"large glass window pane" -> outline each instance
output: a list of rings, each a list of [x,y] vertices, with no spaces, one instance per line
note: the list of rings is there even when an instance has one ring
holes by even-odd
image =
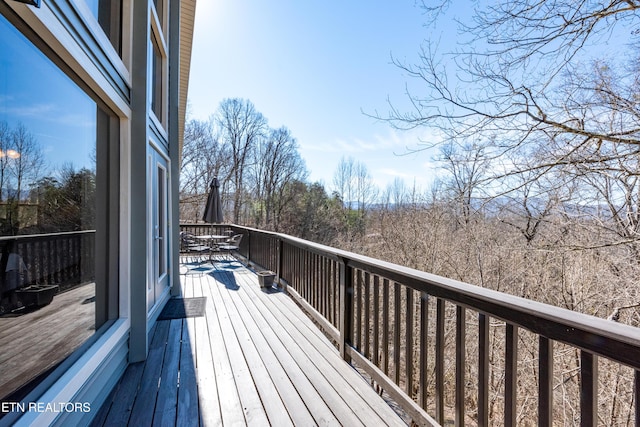
[[[107,36],[118,53],[121,54],[122,20],[122,0],[85,0],[94,15]]]
[[[20,400],[36,385],[84,344],[95,338],[97,330],[118,312],[108,305],[117,293],[117,282],[107,276],[105,265],[113,258],[105,235],[118,232],[109,216],[113,179],[114,150],[117,145],[117,119],[98,105],[10,24],[4,17],[0,17],[0,400]]]
[[[162,56],[158,45],[155,39],[152,37],[152,77],[151,100],[151,107],[157,118],[162,121],[163,107],[163,90],[162,92],[163,84],[163,65]]]

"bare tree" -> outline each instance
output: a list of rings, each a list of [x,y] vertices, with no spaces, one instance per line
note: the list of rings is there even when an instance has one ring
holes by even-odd
[[[211,119],[207,121],[193,120],[188,121],[185,127],[185,133],[181,166],[180,182],[181,206],[182,211],[181,215],[183,219],[190,218],[195,221],[199,220],[209,186],[214,177],[228,177],[231,163],[229,148],[222,144],[215,127],[215,121]]]
[[[358,211],[362,212],[366,211],[366,207],[376,199],[378,191],[365,164],[356,160],[351,157],[346,158],[342,157],[335,170],[333,180],[335,191],[344,203],[346,209],[351,209],[355,204]]]
[[[399,207],[406,203],[407,195],[407,190],[406,185],[403,179],[396,177],[391,183],[387,185],[384,194],[383,199],[387,205],[391,205],[395,207]]]
[[[334,191],[344,203],[351,203],[353,200],[353,191],[352,182],[354,174],[355,165],[355,161],[352,157],[348,158],[342,157],[334,173],[333,179]]]
[[[457,209],[457,217],[460,225],[468,225],[476,209],[475,205],[479,206],[478,200],[475,198],[480,197],[481,185],[486,176],[490,163],[483,147],[473,144],[465,144],[459,147],[451,143],[441,146],[440,155],[440,160],[443,164],[443,168],[449,173],[449,178],[447,188],[450,194],[450,197]]]
[[[238,223],[242,212],[245,195],[245,176],[247,163],[250,158],[251,151],[258,140],[266,131],[267,120],[255,107],[251,101],[243,99],[234,98],[222,100],[216,115],[216,120],[220,130],[220,136],[223,143],[229,146],[232,162],[229,176],[232,185],[233,199],[233,222]]]
[[[289,129],[285,127],[269,130],[267,137],[260,138],[255,148],[252,172],[255,188],[254,193],[261,202],[259,216],[257,225],[261,225],[263,218],[265,227],[277,230],[282,210],[289,199],[286,195],[285,189],[288,184],[295,181],[305,181],[307,174],[305,164],[298,151],[298,146]]]
[[[364,224],[366,217],[368,205],[376,199],[378,191],[364,163],[357,161],[353,157],[345,158],[343,157],[339,163],[334,173],[334,192],[342,202],[344,221],[346,228],[347,240],[351,240],[354,234],[361,233],[364,231]]]
[[[358,206],[358,210],[364,215],[369,207],[376,199],[378,194],[378,190],[368,169],[364,163],[358,162],[355,166],[355,174],[354,179],[355,195]]]
[[[412,65],[395,61],[398,66],[421,82],[425,90],[408,94],[414,110],[405,112],[392,108],[388,118],[394,125],[404,128],[431,126],[437,128],[446,141],[464,141],[473,137],[492,147],[491,154],[497,156],[520,150],[519,155],[526,156],[532,144],[536,146],[551,141],[557,149],[534,166],[542,171],[553,165],[577,161],[580,154],[597,152],[603,144],[640,146],[640,128],[638,124],[638,53],[636,45],[624,46],[620,42],[616,50],[628,49],[628,55],[619,55],[620,60],[593,61],[589,48],[604,40],[635,38],[639,21],[640,2],[628,0],[611,0],[604,2],[576,2],[572,0],[504,0],[493,4],[478,2],[472,20],[459,22],[460,46],[452,52],[442,52],[435,42],[427,42],[422,48],[419,63]],[[423,7],[436,24],[451,1],[423,2]]]
[[[515,228],[526,241],[527,246],[531,246],[535,238],[542,233],[545,222],[554,213],[554,209],[565,201],[569,200],[572,192],[558,188],[558,182],[554,178],[548,179],[543,178],[534,179],[529,176],[535,174],[531,172],[527,174],[524,173],[515,177],[518,182],[514,184],[515,189],[506,196],[504,202],[498,200],[498,217],[502,222]]]
[[[35,137],[23,124],[18,124],[12,131],[4,121],[0,126],[0,197],[4,192],[5,214],[2,223],[3,232],[16,234],[21,226],[20,202],[28,197],[28,188],[36,185],[37,180],[46,174],[44,157],[40,145]]]
[[[6,121],[0,121],[0,201],[2,201],[4,196],[4,191],[7,178],[7,169],[9,158],[7,155],[7,151],[10,149],[12,142],[12,133]]]
[[[43,172],[44,163],[44,159],[41,148],[39,144],[32,133],[30,133],[24,125],[20,124],[14,130],[12,134],[12,142],[11,147],[5,152],[5,156],[10,158],[9,169],[14,187],[16,200],[20,200],[23,196],[23,192],[30,184],[34,183]]]

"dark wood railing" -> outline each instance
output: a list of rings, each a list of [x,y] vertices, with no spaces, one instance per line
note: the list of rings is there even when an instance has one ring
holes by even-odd
[[[74,285],[91,281],[95,279],[95,229],[85,231],[53,233],[32,235],[0,236],[0,270],[6,269],[8,255],[12,253],[19,255],[26,268],[23,276],[24,286],[31,285],[47,285],[54,284],[60,286],[60,290],[64,290]],[[5,277],[1,273],[0,277]]]
[[[278,283],[309,313],[335,342],[345,360],[353,362],[366,372],[375,384],[399,403],[416,424],[423,425],[439,425],[454,418],[456,426],[470,420],[485,427],[499,412],[503,425],[512,426],[532,419],[518,420],[519,404],[517,389],[527,371],[533,371],[532,385],[537,401],[537,425],[553,425],[555,379],[558,357],[568,354],[577,368],[576,401],[567,406],[579,408],[575,417],[581,425],[598,425],[598,384],[605,380],[598,375],[598,364],[606,362],[628,370],[631,394],[628,405],[636,405],[627,416],[627,424],[640,426],[640,329],[606,320],[475,286],[288,236],[244,227],[230,226],[233,230],[245,234],[239,253],[248,262],[276,273]],[[502,377],[499,397],[492,389],[496,376]],[[490,402],[501,401],[499,411],[490,410]],[[518,347],[525,342],[528,361],[522,362],[524,350]],[[493,354],[498,347],[500,356]]]

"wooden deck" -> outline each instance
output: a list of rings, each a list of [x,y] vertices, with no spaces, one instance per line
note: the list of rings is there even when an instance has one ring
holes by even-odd
[[[50,304],[38,309],[8,313],[0,318],[0,380],[0,399],[13,392],[21,386],[53,368],[73,352],[95,332],[95,285],[90,283],[56,295]]]
[[[121,380],[94,419],[94,425],[120,426],[173,425],[214,426],[222,425],[281,426],[343,425],[354,426],[407,425],[352,367],[343,361],[334,347],[289,297],[275,289],[267,291],[259,288],[257,275],[236,261],[190,266],[186,274],[181,275],[184,297],[206,297],[206,316],[157,321],[147,361],[129,365]]]

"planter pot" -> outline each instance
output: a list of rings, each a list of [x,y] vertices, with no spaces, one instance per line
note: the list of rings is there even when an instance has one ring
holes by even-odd
[[[263,288],[271,288],[273,285],[275,277],[275,273],[271,271],[261,271],[257,273],[259,281],[260,287]]]
[[[35,306],[41,307],[50,304],[54,296],[58,291],[59,287],[56,285],[33,285],[17,290],[16,294],[25,307]]]

